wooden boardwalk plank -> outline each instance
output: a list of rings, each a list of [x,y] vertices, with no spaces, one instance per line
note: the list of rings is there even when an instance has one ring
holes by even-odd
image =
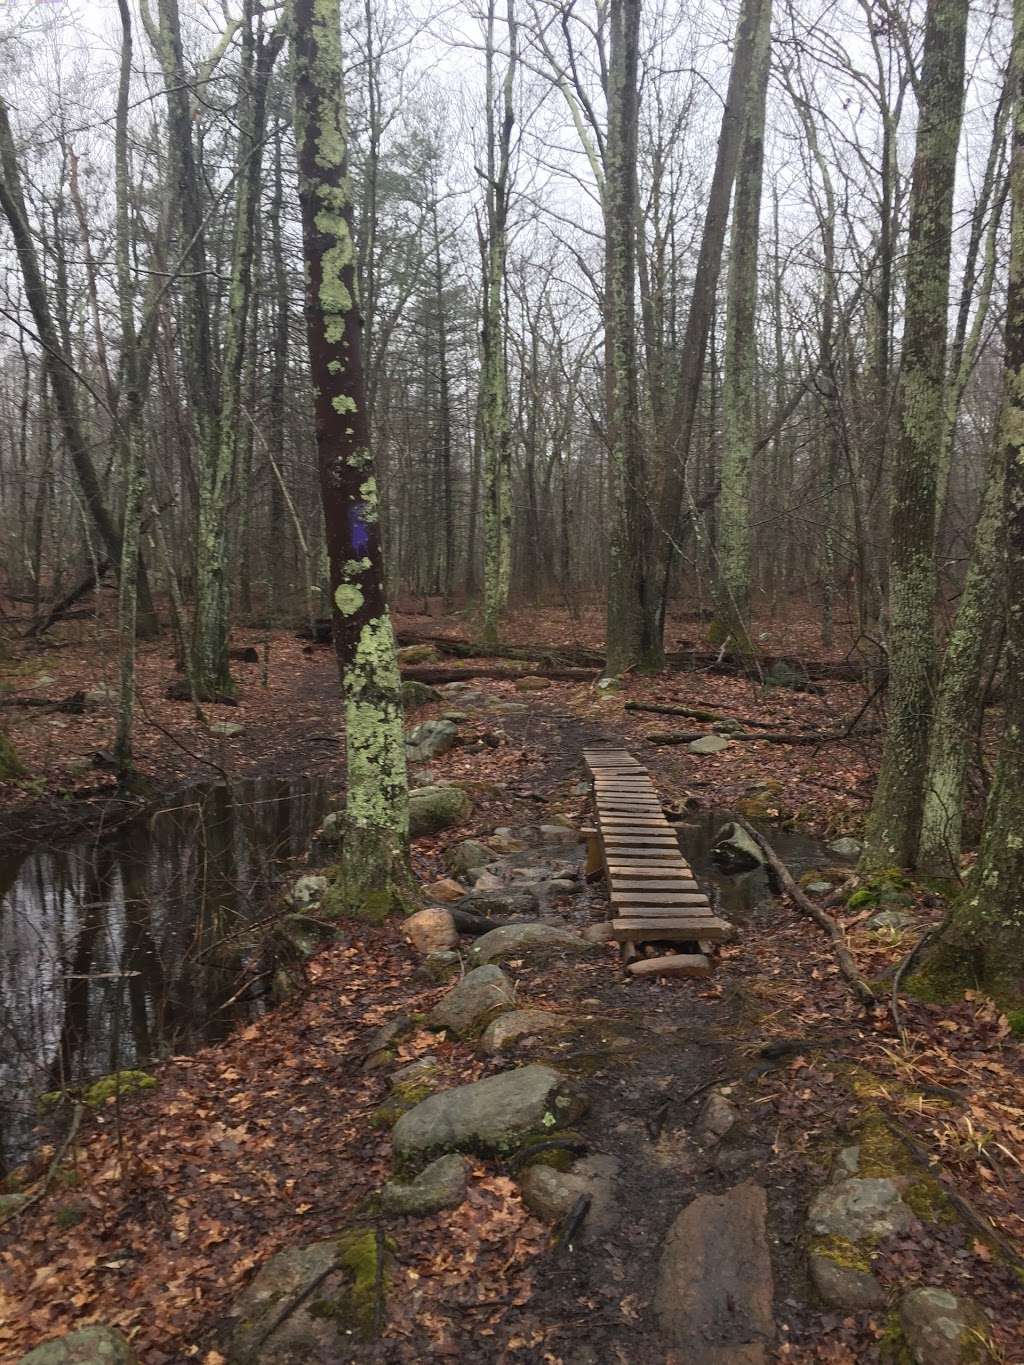
[[[620,890],[616,887],[612,891],[610,899],[613,905],[617,906],[623,904],[629,905],[672,906],[709,906],[710,902],[703,892],[686,892],[673,890],[669,892],[651,891]]]
[[[619,942],[642,941],[663,942],[725,942],[733,937],[733,927],[722,921],[710,921],[693,919],[686,921],[664,922],[646,919],[618,919],[611,922],[611,935],[613,940]]]

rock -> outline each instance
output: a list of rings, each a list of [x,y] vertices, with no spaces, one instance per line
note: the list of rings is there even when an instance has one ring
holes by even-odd
[[[543,1164],[530,1165],[521,1177],[520,1186],[524,1204],[538,1217],[549,1222],[559,1222],[570,1212],[580,1196],[589,1194],[591,1201],[580,1235],[584,1241],[602,1233],[614,1222],[616,1214],[613,1196],[617,1162],[612,1157],[596,1155],[574,1163],[570,1171],[561,1171]]]
[[[403,927],[406,935],[414,948],[423,955],[454,949],[458,943],[459,936],[450,912],[439,908],[428,908],[415,913],[406,920]]]
[[[915,916],[904,911],[896,910],[884,910],[872,916],[866,923],[867,928],[876,931],[884,930],[901,931],[907,929],[914,928],[918,922]]]
[[[344,830],[344,818],[342,813],[338,811],[332,811],[325,816],[313,837],[314,844],[329,849],[338,847],[342,841]]]
[[[312,1360],[351,1360],[353,1342],[371,1340],[377,1325],[378,1296],[386,1287],[390,1260],[388,1244],[384,1242],[384,1265],[380,1265],[378,1237],[374,1229],[360,1229],[321,1242],[280,1252],[265,1263],[234,1305],[231,1316],[233,1323],[226,1349],[230,1365],[305,1365]],[[292,1309],[279,1321],[285,1308]]]
[[[620,678],[613,676],[602,676],[595,685],[599,692],[606,693],[612,693],[621,691],[623,685]]]
[[[460,787],[432,785],[411,790],[409,797],[409,811],[410,837],[414,838],[439,832],[444,829],[462,822],[472,813],[473,806],[470,797]]]
[[[442,713],[442,718],[452,722],[456,725],[470,719],[467,712],[455,710],[450,710]]]
[[[210,724],[210,732],[223,738],[231,739],[239,737],[245,733],[245,728],[241,723],[230,721],[216,721]]]
[[[396,1157],[405,1164],[420,1165],[441,1152],[498,1153],[505,1155],[517,1149],[526,1139],[572,1122],[582,1111],[581,1102],[568,1090],[564,1078],[550,1067],[532,1064],[434,1094],[403,1115],[394,1128],[393,1141]]]
[[[905,1294],[900,1304],[900,1324],[914,1365],[965,1365],[985,1357],[979,1350],[982,1341],[988,1338],[990,1327],[985,1315],[972,1301],[936,1287],[918,1287]]]
[[[735,823],[729,823],[719,831],[712,849],[713,858],[729,873],[738,873],[748,871],[765,864],[766,859],[755,839],[741,826]]]
[[[720,1362],[752,1364],[765,1360],[764,1349],[774,1337],[773,1280],[766,1229],[767,1198],[762,1187],[746,1181],[722,1195],[699,1195],[678,1215],[671,1227],[662,1253],[654,1305],[662,1330],[690,1365]]]
[[[535,922],[531,923],[503,925],[478,939],[469,950],[468,959],[475,964],[486,963],[511,957],[547,957],[567,954],[580,955],[592,950],[592,945],[576,933],[554,926]]]
[[[22,1208],[29,1200],[30,1196],[23,1193],[0,1194],[0,1221],[4,1220]]]
[[[461,967],[461,956],[457,951],[449,950],[429,953],[420,965],[420,969],[432,980],[439,983],[449,980],[458,973]]]
[[[524,852],[527,846],[525,843],[509,834],[496,832],[489,840],[490,847],[495,852],[504,856]]]
[[[514,683],[515,690],[519,692],[529,692],[545,690],[552,686],[552,680],[540,676],[528,675],[517,678]]]
[[[464,908],[482,916],[494,916],[501,917],[534,915],[538,908],[538,899],[534,891],[522,886],[517,886],[513,889],[503,888],[499,890],[470,892],[462,904]]]
[[[427,1027],[447,1030],[464,1039],[477,1036],[496,1015],[514,1008],[514,989],[508,977],[497,966],[485,965],[472,970],[445,996],[437,1003],[427,1016]]]
[[[427,644],[415,644],[399,648],[396,652],[396,656],[399,667],[410,666],[435,662],[439,660],[441,656],[434,646]]]
[[[833,1183],[846,1179],[857,1174],[860,1168],[860,1145],[852,1145],[842,1149],[839,1153],[831,1177]]]
[[[401,685],[401,699],[405,709],[411,709],[442,700],[441,693],[436,689],[419,681],[411,680],[404,680]]]
[[[521,1039],[566,1027],[567,1020],[562,1016],[541,1009],[521,1009],[502,1014],[488,1025],[481,1039],[481,1047],[484,1052],[494,1055],[513,1048]]]
[[[708,734],[690,742],[687,746],[690,752],[701,755],[716,754],[730,747],[730,741],[721,735],[713,734]]]
[[[460,883],[452,878],[440,878],[424,887],[425,894],[432,899],[441,901],[445,903],[452,903],[462,899],[466,892],[466,888]]]
[[[542,841],[546,844],[556,843],[575,844],[581,840],[578,831],[561,823],[546,823],[539,826],[538,831]]]
[[[690,954],[674,953],[652,958],[640,958],[627,965],[627,971],[631,977],[677,977],[701,979],[711,977],[711,963],[704,954]]]
[[[405,753],[407,762],[425,762],[445,754],[455,746],[458,732],[456,725],[449,720],[441,719],[427,720],[414,729],[405,739]]]
[[[610,920],[586,925],[580,932],[580,937],[591,944],[599,944],[611,941],[612,937],[612,926]]]
[[[832,883],[821,880],[814,880],[807,883],[805,889],[808,894],[812,896],[821,896],[826,895],[832,891]]]
[[[438,1063],[436,1057],[432,1054],[424,1054],[423,1056],[397,1069],[392,1073],[391,1082],[394,1087],[404,1087],[428,1079],[436,1072]]]
[[[565,895],[578,894],[581,889],[578,883],[573,880],[551,878],[547,884],[547,888],[550,893],[557,895]]]
[[[402,1014],[375,1029],[366,1042],[363,1052],[363,1070],[372,1070],[386,1064],[393,1059],[393,1045],[414,1031],[417,1026],[410,1016]]]
[[[477,876],[473,886],[473,890],[478,892],[483,891],[500,891],[504,885],[501,879],[490,872],[484,871]]]
[[[857,840],[847,835],[836,839],[827,845],[828,850],[838,856],[851,859],[859,858],[862,852],[862,844]]]
[[[318,875],[304,875],[294,882],[288,893],[287,899],[292,906],[300,910],[307,909],[321,900],[328,889],[329,882],[327,877]]]
[[[115,1329],[100,1325],[93,1325],[68,1334],[39,1346],[20,1358],[18,1365],[136,1365],[137,1356],[123,1335]]]
[[[809,1274],[815,1288],[823,1300],[831,1306],[853,1310],[870,1310],[884,1307],[886,1300],[885,1290],[874,1275],[862,1268],[842,1264],[826,1253],[812,1252],[809,1258]]]
[[[822,1190],[815,1196],[808,1212],[808,1228],[812,1235],[820,1237],[838,1236],[854,1242],[908,1232],[918,1226],[917,1218],[901,1198],[895,1181],[886,1177],[851,1177]]]
[[[83,701],[88,706],[98,706],[116,703],[118,699],[118,690],[106,682],[102,682],[85,691],[83,695]]]
[[[494,856],[493,850],[475,839],[464,839],[446,851],[445,860],[450,869],[458,875],[465,875],[491,862]]]
[[[422,1216],[444,1209],[458,1207],[465,1199],[469,1164],[459,1154],[447,1154],[427,1165],[411,1182],[390,1181],[381,1191],[381,1206],[386,1213],[410,1216]]]
[[[515,867],[511,869],[511,875],[516,882],[542,882],[548,877],[548,869],[541,867],[529,866],[527,867]]]
[[[697,1123],[697,1130],[704,1143],[714,1143],[721,1140],[739,1120],[739,1111],[721,1090],[712,1090],[705,1103]]]

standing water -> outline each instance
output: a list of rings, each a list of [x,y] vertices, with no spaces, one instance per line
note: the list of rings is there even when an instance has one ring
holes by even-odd
[[[255,1007],[243,997],[233,1000],[242,982],[247,927],[268,911],[285,862],[302,854],[329,806],[329,789],[317,781],[274,779],[191,787],[111,835],[0,861],[0,1173],[25,1155],[38,1114],[38,1094],[135,1066],[221,1038]]]

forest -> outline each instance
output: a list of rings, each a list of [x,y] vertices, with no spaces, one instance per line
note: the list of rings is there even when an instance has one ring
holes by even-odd
[[[379,1361],[1024,1365],[1024,230],[1024,0],[359,0],[7,0],[0,25],[0,1356],[29,1365]]]

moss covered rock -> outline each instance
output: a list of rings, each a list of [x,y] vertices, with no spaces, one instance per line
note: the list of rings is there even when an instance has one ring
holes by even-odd
[[[421,682],[409,679],[402,682],[401,689],[401,700],[406,710],[443,700],[441,694],[434,688]]]
[[[93,1325],[41,1345],[22,1357],[18,1365],[136,1365],[137,1357],[124,1336],[115,1329],[99,1325]]]
[[[473,803],[469,796],[460,786],[426,786],[409,791],[409,819],[410,837],[415,838],[436,833],[463,822],[472,813]]]
[[[514,989],[511,981],[497,966],[485,965],[471,971],[433,1007],[427,1018],[428,1026],[435,1029],[444,1029],[463,1039],[476,1037],[497,1015],[514,1008]]]
[[[459,1207],[466,1195],[468,1164],[465,1158],[457,1154],[448,1154],[432,1162],[410,1182],[391,1181],[381,1191],[381,1206],[386,1213],[410,1216],[424,1216],[442,1209]]]

